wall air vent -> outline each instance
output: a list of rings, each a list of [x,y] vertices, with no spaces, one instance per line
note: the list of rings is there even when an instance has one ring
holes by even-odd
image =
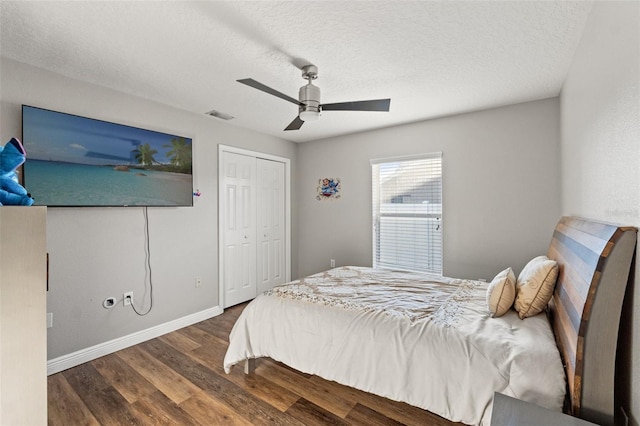
[[[234,118],[234,117],[228,114],[216,110],[212,110],[204,114],[208,115],[221,119],[226,120],[230,120]]]

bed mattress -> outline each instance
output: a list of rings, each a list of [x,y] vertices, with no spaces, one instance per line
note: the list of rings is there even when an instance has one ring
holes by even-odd
[[[228,373],[232,366],[250,358],[270,357],[300,371],[425,409],[453,421],[469,424],[489,424],[493,393],[498,392],[554,410],[561,411],[565,390],[564,371],[549,322],[544,314],[520,320],[514,310],[497,319],[490,317],[486,301],[487,282],[449,278],[435,275],[372,269],[363,267],[341,267],[317,274],[272,289],[260,295],[246,307],[232,330],[224,367]]]

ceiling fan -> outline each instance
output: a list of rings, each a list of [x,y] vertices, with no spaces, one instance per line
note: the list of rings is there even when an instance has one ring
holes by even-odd
[[[283,130],[287,131],[300,129],[302,125],[305,121],[315,121],[319,119],[322,111],[378,111],[389,112],[390,99],[383,99],[322,104],[320,102],[320,88],[312,84],[312,80],[318,79],[318,68],[313,65],[307,65],[302,68],[302,77],[309,82],[299,89],[299,100],[295,99],[250,78],[237,80],[238,82],[249,86],[298,105],[299,109],[298,116]]]

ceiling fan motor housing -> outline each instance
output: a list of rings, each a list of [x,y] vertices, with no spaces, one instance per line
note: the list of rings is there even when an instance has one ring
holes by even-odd
[[[321,112],[320,95],[320,91],[319,87],[315,86],[310,82],[306,85],[301,87],[299,91],[299,99],[300,103],[299,108],[299,115],[301,120],[306,121],[317,120],[319,117]]]

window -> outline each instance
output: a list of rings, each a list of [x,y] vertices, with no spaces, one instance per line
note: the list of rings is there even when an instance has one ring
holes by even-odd
[[[421,271],[442,274],[442,153],[434,153],[411,157],[372,160],[373,262],[374,267]]]

